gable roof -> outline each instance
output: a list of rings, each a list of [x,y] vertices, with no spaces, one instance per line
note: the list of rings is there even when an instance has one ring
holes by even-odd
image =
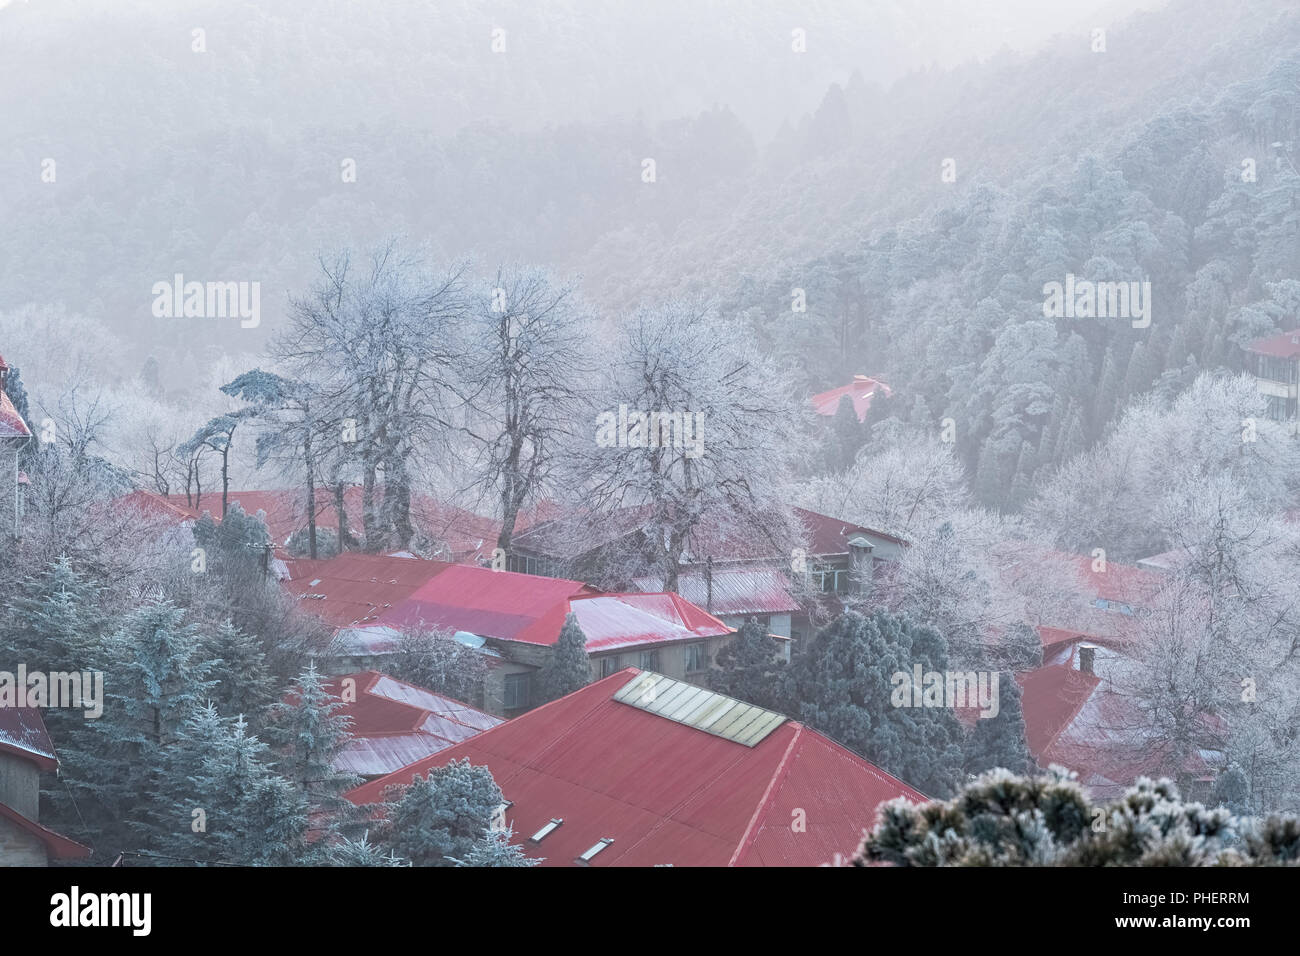
[[[892,389],[884,383],[864,375],[855,375],[853,381],[847,385],[836,388],[814,395],[811,400],[816,413],[823,416],[834,416],[843,397],[849,397],[859,422],[864,421],[874,397],[878,392],[886,397],[892,396]]]
[[[19,438],[29,438],[32,433],[6,393],[0,388],[0,439]]]
[[[445,749],[501,723],[501,719],[460,702],[374,670],[335,676],[325,685],[328,693],[340,697],[345,681],[352,680],[356,699],[343,704],[335,713],[351,718],[349,741],[334,762],[335,769],[365,777],[384,775]]]
[[[920,803],[924,795],[815,731],[777,715],[781,723],[752,747],[615,699],[615,695],[644,672],[628,668],[395,773],[352,790],[345,796],[358,806],[381,802],[384,792],[459,758],[489,768],[510,805],[506,818],[527,853],[549,865],[569,865],[604,838],[614,841],[589,861],[591,866],[815,866],[856,852],[864,828],[873,825],[879,804],[899,796]],[[537,844],[528,839],[555,817],[565,821]]]
[[[301,607],[339,628],[347,628],[370,654],[393,649],[398,632],[407,627],[467,632],[485,638],[547,646],[555,643],[568,613],[576,614],[592,651],[724,635],[733,629],[676,594],[604,594],[578,581],[412,558],[349,553],[327,560],[291,562],[288,589],[299,597]]]

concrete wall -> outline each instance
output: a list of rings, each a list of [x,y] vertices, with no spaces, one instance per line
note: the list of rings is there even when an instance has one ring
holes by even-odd
[[[30,820],[37,821],[39,809],[39,770],[31,761],[8,754],[0,754],[0,802],[13,809]]]
[[[48,859],[44,844],[26,831],[19,828],[7,819],[0,818],[0,866],[15,867],[21,866],[34,867],[48,867]]]

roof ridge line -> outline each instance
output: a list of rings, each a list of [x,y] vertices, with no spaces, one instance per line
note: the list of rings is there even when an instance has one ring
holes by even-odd
[[[768,808],[778,779],[785,779],[787,763],[796,743],[800,740],[805,729],[802,723],[791,721],[797,728],[766,788],[740,840],[727,864],[728,868],[735,866],[758,820]]]

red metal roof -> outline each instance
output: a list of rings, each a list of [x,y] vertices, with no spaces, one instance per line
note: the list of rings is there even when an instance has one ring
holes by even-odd
[[[472,560],[492,552],[500,530],[500,522],[436,500],[425,495],[412,495],[411,514],[413,523],[446,549],[438,556],[452,561]],[[304,489],[299,489],[230,491],[229,503],[238,502],[247,514],[262,512],[273,541],[282,546],[296,533],[306,528],[308,523]],[[317,527],[337,531],[338,521],[332,489],[316,488],[316,510]],[[344,504],[351,532],[360,538],[364,489],[351,484],[344,491]],[[203,495],[199,509],[219,518],[221,497],[220,489]],[[185,495],[171,495],[172,503],[198,515],[201,511],[185,505]]]
[[[730,634],[729,627],[676,594],[603,594],[581,582],[410,558],[349,553],[329,560],[292,562],[286,587],[300,598],[300,606],[337,627],[361,630],[368,628],[384,629],[387,644],[395,632],[412,627],[466,632],[487,638],[548,646],[555,643],[568,613],[575,612],[592,651]],[[372,653],[390,649],[385,642],[367,645]]]
[[[1294,330],[1259,339],[1252,342],[1247,346],[1246,350],[1255,353],[1275,357],[1289,359],[1300,356],[1300,330]]]
[[[832,416],[836,413],[842,397],[848,396],[851,400],[859,422],[864,421],[875,394],[880,393],[887,397],[892,396],[892,389],[884,383],[863,375],[856,375],[851,383],[813,396],[811,400],[815,410],[819,415]]]
[[[57,755],[38,708],[30,707],[0,707],[0,753],[8,753],[35,763],[42,772],[53,772],[57,767]]]
[[[611,699],[616,692],[641,672],[629,668],[516,718],[427,759],[347,793],[348,799],[359,805],[378,803],[387,788],[405,785],[432,768],[460,758],[489,768],[510,805],[506,819],[529,856],[543,859],[543,865],[568,865],[603,838],[614,842],[590,861],[591,866],[814,866],[852,855],[881,803],[899,797],[921,803],[925,796],[834,742],[797,722],[786,721],[752,748]],[[527,840],[554,817],[564,823],[536,845]]]
[[[711,602],[710,606],[710,588],[702,571],[694,570],[680,574],[678,580],[678,594],[700,607],[710,607],[712,614],[720,616],[738,616],[748,614],[776,614],[797,612],[801,607],[789,594],[790,581],[780,569],[769,567],[716,568],[712,573]],[[635,587],[647,592],[658,591],[662,585],[661,577],[643,577],[635,581]]]
[[[336,769],[367,777],[383,775],[438,752],[501,723],[501,719],[455,700],[373,670],[332,677],[326,686],[329,693],[340,698],[347,679],[354,682],[355,700],[344,703],[337,713],[351,718],[350,741],[335,762]]]
[[[30,437],[31,433],[27,425],[5,392],[0,389],[0,439],[9,438],[23,438]]]

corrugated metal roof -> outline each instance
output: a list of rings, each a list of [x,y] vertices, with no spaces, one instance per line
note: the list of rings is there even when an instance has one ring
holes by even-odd
[[[341,697],[344,686],[355,688],[355,700],[344,702],[337,712],[351,719],[350,742],[335,762],[335,768],[371,778],[386,774],[459,743],[502,723],[501,719],[463,703],[376,671],[370,670],[334,677],[325,685],[329,693]]]
[[[30,707],[0,707],[0,753],[9,753],[35,763],[42,771],[51,772],[57,768],[57,755],[38,708]]]
[[[615,695],[642,672],[629,668],[347,794],[358,806],[379,802],[385,791],[460,757],[489,768],[511,806],[506,816],[529,856],[543,859],[543,865],[569,865],[604,837],[615,841],[590,861],[591,866],[815,866],[855,852],[863,829],[874,824],[878,805],[897,796],[919,802],[925,796],[830,740],[793,721],[782,721],[752,748],[614,700]],[[525,841],[553,819],[564,820],[537,845]]]
[[[712,614],[719,616],[735,616],[749,614],[776,614],[798,612],[801,606],[790,596],[788,579],[780,569],[768,567],[716,569],[712,576],[712,600],[710,606],[710,590],[704,572],[695,570],[681,574],[678,579],[678,594],[702,608],[709,607]],[[663,580],[658,577],[642,577],[633,582],[640,591],[653,592],[662,590]]]

